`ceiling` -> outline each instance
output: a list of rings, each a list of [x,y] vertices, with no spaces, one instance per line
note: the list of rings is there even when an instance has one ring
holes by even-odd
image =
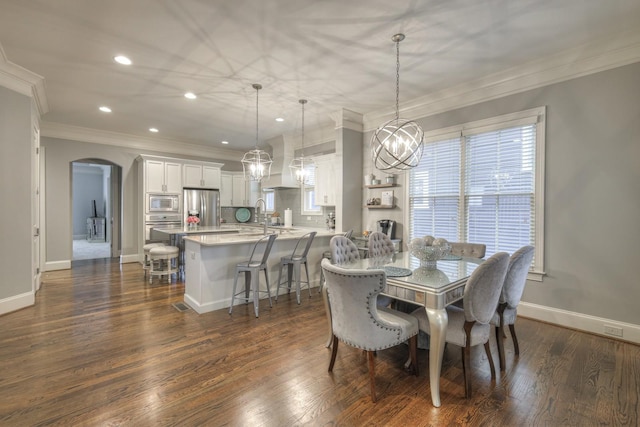
[[[261,142],[284,133],[300,132],[301,123],[300,97],[308,99],[305,109],[305,129],[333,123],[330,115],[343,108],[363,114],[395,111],[395,45],[390,38],[399,31],[407,35],[400,45],[400,103],[516,67],[622,33],[636,31],[640,23],[640,0],[352,0],[6,0],[0,0],[0,44],[8,61],[44,77],[48,112],[41,118],[44,122],[245,151],[256,143],[256,93],[251,84],[260,83],[263,87],[259,94],[259,138]],[[134,63],[127,67],[113,62],[114,55],[127,55]],[[101,113],[97,107],[108,104],[113,113]],[[189,90],[199,97],[190,101],[183,96]],[[160,129],[156,135],[149,132],[150,126]]]

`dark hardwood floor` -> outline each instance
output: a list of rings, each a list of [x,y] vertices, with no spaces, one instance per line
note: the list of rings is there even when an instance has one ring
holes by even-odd
[[[0,425],[17,426],[59,425],[64,426],[295,426],[299,425],[372,426],[488,425],[492,426],[555,425],[639,425],[640,347],[522,318],[517,325],[522,356],[514,361],[512,342],[506,341],[507,369],[492,382],[485,353],[481,347],[472,350],[473,398],[465,400],[459,348],[450,345],[446,350],[441,383],[442,407],[433,408],[429,394],[428,351],[419,350],[420,377],[410,375],[402,369],[409,350],[403,346],[378,352],[376,362],[377,404],[370,401],[366,356],[342,343],[332,375],[327,372],[330,351],[324,347],[327,325],[319,293],[299,304],[285,295],[271,310],[263,299],[257,320],[250,306],[237,306],[230,317],[225,310],[199,315],[191,310],[180,312],[171,304],[183,301],[184,283],[147,285],[140,265],[95,261],[76,262],[72,270],[46,273],[35,306],[0,317]],[[493,356],[497,364],[497,351],[492,337]]]

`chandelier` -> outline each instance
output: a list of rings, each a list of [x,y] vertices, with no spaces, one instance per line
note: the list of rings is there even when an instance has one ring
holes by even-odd
[[[396,113],[395,118],[385,123],[374,132],[371,141],[372,156],[375,168],[382,171],[405,171],[418,165],[422,156],[422,144],[424,132],[420,126],[414,121],[399,118],[399,72],[400,68],[399,57],[399,43],[405,38],[404,34],[397,34],[392,37],[392,41],[396,43]]]
[[[309,169],[314,167],[314,163],[313,159],[304,157],[304,107],[307,102],[308,101],[304,99],[300,99],[299,102],[302,106],[302,135],[301,133],[302,148],[300,157],[293,158],[289,165],[292,177],[296,179],[296,181],[302,185],[304,185],[307,181],[309,173]]]
[[[259,91],[263,87],[259,84],[253,84],[252,86],[256,91],[256,141],[255,148],[244,154],[244,155],[241,161],[243,168],[244,176],[245,180],[250,180],[259,182],[263,179],[270,177],[270,172],[272,160],[269,154],[265,151],[258,148],[259,135],[258,130],[258,125],[259,121],[258,116],[258,95]]]

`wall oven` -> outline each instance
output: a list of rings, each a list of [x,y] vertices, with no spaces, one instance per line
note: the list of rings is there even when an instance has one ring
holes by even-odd
[[[146,215],[145,222],[145,238],[147,243],[168,240],[169,238],[168,234],[155,232],[154,229],[173,227],[178,227],[182,226],[182,215],[178,214],[157,214],[155,215]]]
[[[181,210],[180,199],[180,195],[160,194],[148,194],[147,207],[147,213],[172,213],[179,214]]]

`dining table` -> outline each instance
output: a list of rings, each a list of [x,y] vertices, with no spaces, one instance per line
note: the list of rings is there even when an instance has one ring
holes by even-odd
[[[386,285],[383,294],[398,300],[424,307],[430,324],[429,373],[432,403],[436,407],[440,407],[440,377],[448,320],[446,306],[462,299],[467,280],[476,267],[484,261],[484,259],[462,257],[449,255],[438,261],[426,263],[413,256],[408,252],[400,252],[381,258],[372,258],[360,259],[350,263],[340,264],[339,267],[347,269],[376,269],[386,271]],[[325,286],[323,292],[329,325],[331,329],[330,309]]]

